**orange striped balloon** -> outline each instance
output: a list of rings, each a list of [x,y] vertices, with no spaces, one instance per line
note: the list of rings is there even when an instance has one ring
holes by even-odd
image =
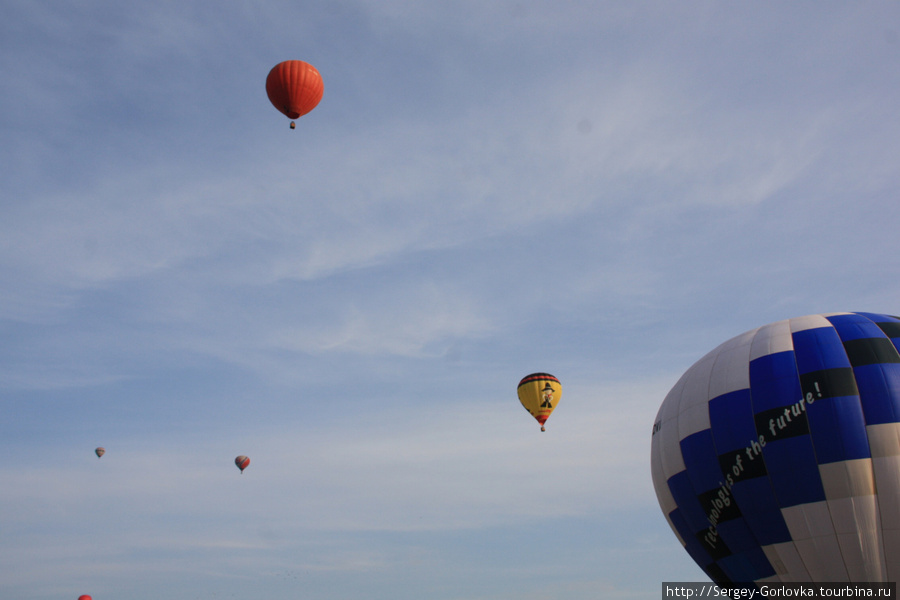
[[[271,103],[281,112],[291,119],[296,119],[308,113],[316,107],[322,98],[324,90],[323,81],[320,74],[316,68],[310,64],[299,60],[290,60],[279,63],[271,69],[266,80],[266,92]]]

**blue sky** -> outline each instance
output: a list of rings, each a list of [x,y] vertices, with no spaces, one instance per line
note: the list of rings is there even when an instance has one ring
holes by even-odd
[[[0,597],[35,600],[92,595],[95,600],[206,599],[574,600],[656,598],[662,581],[703,581],[660,513],[649,477],[650,432],[659,403],[684,370],[721,342],[754,327],[789,317],[845,309],[900,314],[897,248],[900,141],[900,7],[894,2],[845,3],[394,1],[63,3],[6,0],[0,22],[0,396],[4,416],[0,423]],[[326,82],[323,101],[292,130],[264,95],[267,70],[287,58],[316,65]],[[518,379],[534,371],[551,372],[565,385],[562,401],[543,434],[515,398]],[[231,462],[240,453],[252,463],[242,475]]]

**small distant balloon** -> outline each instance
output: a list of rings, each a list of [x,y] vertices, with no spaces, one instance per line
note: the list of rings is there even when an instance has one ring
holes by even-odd
[[[95,449],[95,453],[99,459],[101,457],[106,453],[105,448],[101,447],[99,447]]]
[[[296,127],[293,120],[305,115],[316,107],[322,98],[324,89],[321,75],[313,65],[299,60],[288,60],[275,65],[268,74],[266,81],[266,92],[273,106],[292,120],[290,126],[292,130]]]
[[[523,406],[538,422],[541,426],[541,431],[545,431],[545,423],[560,400],[562,391],[560,382],[556,377],[547,373],[534,373],[525,377],[519,382],[517,391],[519,399]]]
[[[246,456],[240,455],[235,458],[235,463],[240,470],[242,474],[244,472],[242,471],[248,467],[250,463],[250,459]]]

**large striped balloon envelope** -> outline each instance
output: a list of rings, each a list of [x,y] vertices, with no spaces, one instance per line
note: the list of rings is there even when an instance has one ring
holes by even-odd
[[[872,313],[838,313],[807,316],[776,322],[745,333],[723,343],[687,370],[662,402],[651,435],[651,470],[658,500],[668,522],[687,552],[714,582],[871,582],[900,581],[900,318]]]

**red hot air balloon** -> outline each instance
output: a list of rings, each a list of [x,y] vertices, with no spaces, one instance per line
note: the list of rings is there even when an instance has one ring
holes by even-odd
[[[101,457],[106,453],[105,448],[101,447],[99,447],[95,449],[95,453],[99,459]]]
[[[298,60],[290,60],[279,63],[271,69],[266,80],[266,91],[269,99],[276,108],[292,120],[290,126],[292,130],[296,126],[293,120],[305,115],[315,108],[322,98],[324,89],[321,76],[316,68],[308,63]]]
[[[247,456],[241,455],[235,458],[235,463],[242,473],[247,467],[250,463],[250,459]]]
[[[78,600],[92,600],[92,597],[89,595],[83,595],[79,596]]]

